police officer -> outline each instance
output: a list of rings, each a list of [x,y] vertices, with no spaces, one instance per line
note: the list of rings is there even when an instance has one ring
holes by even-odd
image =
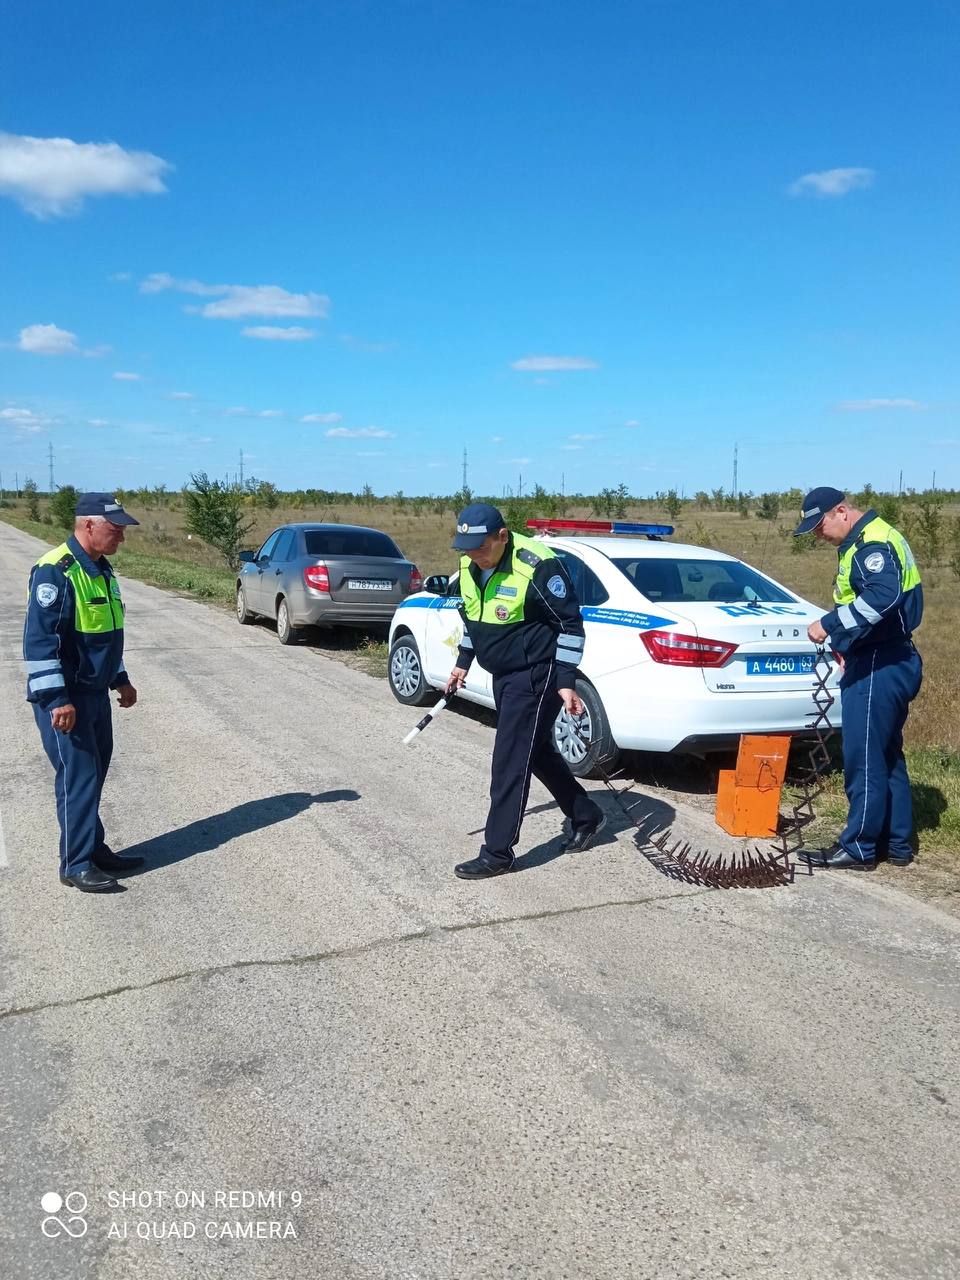
[[[574,589],[561,559],[545,544],[508,531],[500,511],[488,504],[475,502],[459,513],[453,547],[461,552],[458,592],[464,629],[456,664],[446,685],[448,692],[462,687],[474,656],[491,673],[498,716],[490,792],[491,803],[480,855],[455,867],[455,874],[462,879],[489,878],[512,870],[532,773],[546,786],[571,822],[572,832],[564,847],[569,851],[585,850],[605,823],[605,816],[572,775],[553,744],[553,725],[562,705],[570,715],[581,716],[584,707],[574,688],[584,644],[584,629]]]
[[[115,877],[142,864],[144,859],[118,856],[109,849],[97,810],[113,747],[109,690],[117,690],[119,707],[133,707],[138,697],[123,664],[124,610],[118,582],[107,559],[124,540],[124,526],[139,524],[110,493],[87,493],[78,498],[74,534],[64,543],[40,557],[31,570],[24,633],[24,655],[27,671],[27,692],[45,750],[55,771],[55,788],[60,835],[60,882],[86,892],[110,892],[120,888]]]
[[[912,859],[913,812],[910,785],[902,748],[902,733],[910,704],[920,689],[923,665],[910,637],[922,619],[923,599],[920,574],[905,537],[872,510],[861,512],[837,489],[822,486],[807,494],[795,535],[811,532],[838,548],[839,565],[834,588],[835,609],[807,628],[813,643],[827,644],[840,655],[844,667],[841,679],[844,776],[850,815],[838,843],[826,850],[804,856],[816,866],[870,870],[884,853],[893,865],[906,866]]]

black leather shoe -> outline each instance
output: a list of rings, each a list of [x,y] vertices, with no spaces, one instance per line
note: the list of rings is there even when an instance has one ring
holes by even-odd
[[[597,817],[591,822],[573,828],[572,833],[563,846],[564,852],[581,852],[588,848],[598,833],[602,831],[607,824],[607,815],[600,810]]]
[[[92,866],[75,875],[60,877],[61,883],[65,885],[75,887],[83,892],[98,893],[107,893],[117,891],[121,887],[115,878],[106,874],[96,867]]]
[[[914,860],[914,855],[912,854],[903,857],[895,856],[889,856],[887,860],[889,865],[897,867],[903,867],[911,865]]]
[[[514,863],[490,863],[478,857],[455,866],[454,873],[458,878],[471,880],[495,877],[512,871]]]
[[[103,851],[93,856],[92,863],[103,872],[123,875],[144,865],[145,860],[141,857],[118,855],[112,852]]]
[[[862,860],[854,857],[841,847],[835,845],[826,849],[801,852],[798,856],[812,867],[820,869],[847,869],[864,871],[874,869],[876,863],[875,859]]]

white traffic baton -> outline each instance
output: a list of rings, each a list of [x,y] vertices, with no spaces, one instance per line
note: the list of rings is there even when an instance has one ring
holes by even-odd
[[[457,693],[455,689],[444,696],[403,739],[403,744],[409,744],[416,738],[449,703]]]

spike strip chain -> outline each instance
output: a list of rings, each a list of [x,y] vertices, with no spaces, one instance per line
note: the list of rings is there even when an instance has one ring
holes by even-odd
[[[699,851],[668,829],[655,837],[648,828],[653,815],[637,818],[633,811],[645,805],[646,797],[641,796],[628,804],[626,799],[636,783],[617,788],[610,774],[598,763],[597,768],[603,782],[628,822],[636,828],[639,838],[653,847],[645,854],[654,866],[668,877],[698,885],[720,888],[774,887],[792,883],[795,869],[793,857],[803,846],[803,830],[814,818],[813,803],[823,790],[822,774],[830,759],[827,744],[834,731],[828,716],[834,700],[827,687],[832,664],[821,646],[814,664],[813,711],[809,713],[815,740],[809,752],[809,767],[803,770],[798,780],[801,798],[788,816],[782,816],[773,849],[765,851],[756,845],[729,856],[704,849]],[[591,745],[575,727],[585,746]]]

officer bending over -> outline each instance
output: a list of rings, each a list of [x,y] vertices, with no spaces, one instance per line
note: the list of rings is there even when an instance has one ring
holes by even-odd
[[[24,655],[27,671],[27,700],[31,703],[44,748],[55,771],[55,789],[60,830],[60,882],[87,892],[107,892],[119,889],[115,875],[142,865],[143,859],[117,856],[107,847],[98,809],[113,745],[109,690],[117,690],[120,708],[132,707],[138,699],[123,664],[124,609],[117,580],[105,556],[115,552],[124,539],[124,526],[139,524],[111,494],[87,493],[78,499],[74,533],[66,542],[42,556],[31,569],[24,633]]]
[[[828,643],[840,655],[844,665],[841,681],[844,776],[850,815],[838,842],[830,849],[804,856],[808,862],[833,868],[870,869],[884,853],[893,865],[907,865],[912,859],[913,812],[910,785],[902,748],[903,730],[909,707],[921,687],[922,663],[910,637],[922,619],[923,599],[920,575],[905,537],[870,509],[865,514],[847,502],[842,491],[823,486],[807,494],[795,535],[811,532],[838,548],[839,565],[834,588],[835,609],[808,627],[809,638],[816,644]]]
[[[606,822],[602,811],[576,781],[554,745],[552,729],[562,705],[570,715],[581,715],[584,707],[574,688],[584,644],[584,631],[576,594],[561,559],[545,544],[508,531],[497,508],[478,502],[460,512],[453,547],[462,552],[458,586],[464,630],[456,665],[445,686],[448,692],[462,687],[474,656],[493,676],[493,693],[498,714],[490,790],[491,804],[479,856],[455,867],[455,874],[462,879],[481,879],[511,871],[533,773],[548,789],[573,826],[565,847],[569,851],[583,851]]]

